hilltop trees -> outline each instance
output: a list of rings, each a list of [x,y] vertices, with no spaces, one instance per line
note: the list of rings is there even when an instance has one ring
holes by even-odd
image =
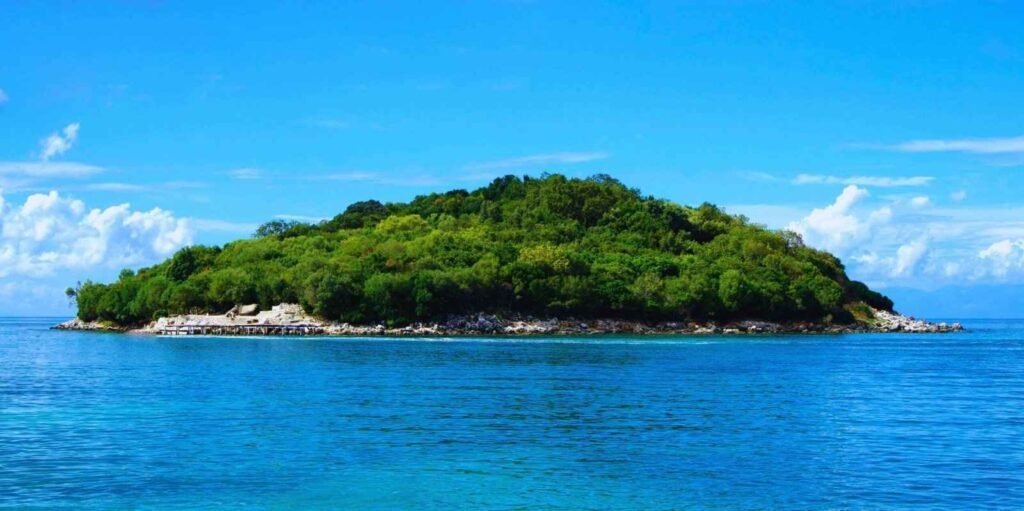
[[[892,309],[891,300],[847,278],[842,264],[831,255],[806,247],[794,233],[769,231],[707,203],[692,209],[644,195],[603,174],[586,180],[548,174],[540,178],[505,176],[476,191],[457,190],[417,197],[408,204],[383,204],[374,200],[354,203],[333,219],[316,224],[276,221],[261,225],[253,239],[235,241],[221,248],[198,246],[184,248],[167,261],[135,273],[126,271],[113,284],[84,283],[73,291],[81,320],[102,319],[128,325],[146,322],[155,316],[194,311],[223,311],[237,303],[299,302],[313,314],[335,320],[400,324],[477,311],[646,319],[795,319],[848,318],[845,307],[860,300],[877,308]]]

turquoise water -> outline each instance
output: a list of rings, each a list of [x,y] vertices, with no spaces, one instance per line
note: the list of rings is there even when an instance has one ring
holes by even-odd
[[[1024,322],[968,322],[969,333],[931,336],[872,335],[736,338],[662,338],[415,340],[282,338],[161,338],[47,331],[52,320],[0,320],[0,508],[275,509],[980,509],[1024,509]]]

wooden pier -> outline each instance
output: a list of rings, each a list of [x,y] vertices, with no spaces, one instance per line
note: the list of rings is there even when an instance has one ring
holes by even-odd
[[[298,336],[321,335],[325,332],[323,326],[312,324],[278,325],[165,325],[158,329],[158,335],[177,336],[197,335],[248,336]]]

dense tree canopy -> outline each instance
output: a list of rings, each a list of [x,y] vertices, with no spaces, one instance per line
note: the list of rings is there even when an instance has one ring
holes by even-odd
[[[539,315],[674,320],[696,319],[849,320],[851,307],[861,302],[891,311],[889,299],[846,277],[843,265],[832,255],[806,247],[796,233],[770,231],[707,203],[693,209],[643,195],[604,174],[583,180],[547,174],[539,178],[505,176],[473,192],[459,190],[417,197],[408,204],[383,204],[373,200],[355,203],[333,219],[316,224],[273,221],[259,228],[253,239],[239,240],[220,247],[188,246],[161,264],[134,272],[125,270],[114,284],[83,283],[73,293],[81,320],[103,319],[125,325],[139,324],[161,315],[201,311],[223,311],[239,303],[258,303],[265,307],[282,302],[299,302],[311,313],[331,320],[399,324],[470,312],[519,312]]]

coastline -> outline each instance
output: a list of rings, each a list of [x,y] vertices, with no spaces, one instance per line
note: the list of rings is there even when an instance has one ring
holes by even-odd
[[[757,320],[722,322],[650,322],[616,319],[539,318],[523,315],[500,316],[482,313],[452,316],[443,322],[417,323],[402,327],[388,327],[382,324],[362,325],[325,321],[306,314],[299,305],[281,304],[268,311],[256,311],[252,306],[234,309],[223,315],[201,314],[162,317],[141,328],[130,328],[102,322],[86,322],[74,319],[55,325],[52,329],[157,335],[302,336],[310,335],[344,337],[379,336],[383,337],[424,336],[452,337],[467,336],[531,336],[538,335],[569,336],[615,334],[646,335],[716,335],[795,334],[893,333],[944,333],[962,331],[960,323],[935,323],[884,311],[873,310],[873,320],[843,325],[804,321],[783,323]]]

